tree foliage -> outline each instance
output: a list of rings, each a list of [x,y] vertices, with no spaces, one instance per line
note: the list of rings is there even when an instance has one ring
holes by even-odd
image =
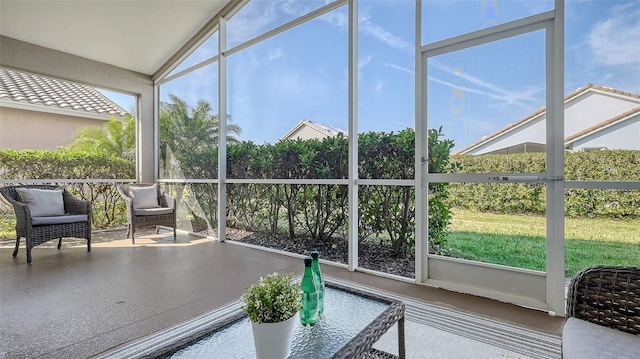
[[[169,94],[170,102],[160,102],[160,123],[159,134],[161,167],[166,169],[168,154],[172,155],[184,172],[185,178],[208,178],[206,177],[198,177],[198,168],[192,174],[188,170],[189,165],[197,164],[197,166],[209,166],[210,162],[202,160],[218,146],[219,138],[219,116],[213,113],[213,109],[210,103],[202,99],[197,102],[192,108],[188,103],[175,95]],[[236,136],[242,133],[241,129],[238,125],[229,123],[232,117],[228,116],[227,121],[227,143],[238,143]]]
[[[121,121],[112,116],[104,126],[89,126],[81,128],[74,134],[75,140],[67,149],[74,151],[86,152],[106,155],[120,157],[130,160],[135,160],[135,146],[136,142],[135,129],[135,118],[128,113]]]

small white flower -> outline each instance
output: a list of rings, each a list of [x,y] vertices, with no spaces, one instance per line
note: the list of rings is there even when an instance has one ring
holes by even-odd
[[[279,275],[277,272],[260,279],[259,283],[248,287],[246,292],[241,297],[243,303],[242,308],[247,314],[250,320],[257,323],[268,323],[284,321],[294,316],[301,309],[301,291],[298,282],[293,280],[293,273],[286,275]]]

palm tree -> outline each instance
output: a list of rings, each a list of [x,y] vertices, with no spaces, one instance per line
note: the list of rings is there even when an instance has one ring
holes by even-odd
[[[176,176],[182,178],[217,178],[217,149],[219,142],[219,116],[213,113],[212,106],[205,100],[198,101],[194,107],[190,107],[186,102],[173,94],[169,94],[169,102],[161,102],[160,107],[160,125],[159,134],[161,167],[167,176]],[[189,186],[191,198],[197,199],[197,204],[211,223],[215,223],[217,219],[217,195],[216,186],[208,183],[194,183]],[[227,143],[238,143],[236,136],[242,134],[239,126],[235,124],[227,124]],[[182,198],[182,190],[178,190],[177,197]],[[227,117],[227,122],[231,121],[231,117]],[[189,207],[187,199],[184,203]]]
[[[219,116],[212,113],[212,107],[206,100],[199,100],[195,106],[190,108],[186,102],[173,94],[169,94],[170,102],[162,102],[160,105],[160,137],[161,149],[163,144],[168,145],[175,150],[179,148],[182,150],[196,150],[201,147],[217,146],[219,139],[218,132]],[[239,126],[235,124],[227,124],[227,142],[231,143],[235,143],[239,142],[235,135],[241,135],[241,130]],[[227,122],[231,122],[231,117],[227,116]]]
[[[121,120],[111,116],[106,125],[101,127],[95,126],[90,126],[81,128],[74,134],[75,140],[68,148],[74,151],[95,152],[99,152],[132,160],[135,158],[135,146],[136,142],[135,131],[135,117],[128,114]]]

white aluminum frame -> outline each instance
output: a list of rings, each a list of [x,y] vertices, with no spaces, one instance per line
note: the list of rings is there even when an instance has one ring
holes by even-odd
[[[349,138],[348,151],[348,176],[349,180],[348,185],[348,211],[349,215],[348,222],[348,270],[353,271],[358,268],[359,249],[358,248],[359,228],[358,217],[359,219],[358,204],[358,126],[358,0],[349,0],[349,29],[348,34],[349,38],[348,61],[349,90],[348,109],[348,134]]]
[[[189,42],[191,49],[185,46],[174,58],[182,60],[211,34],[218,30],[219,42],[219,54],[170,76],[169,72],[177,66],[177,62],[163,67],[163,75],[154,77],[156,89],[155,98],[157,108],[159,103],[158,86],[218,61],[219,94],[218,103],[221,120],[227,116],[227,78],[226,57],[346,5],[349,7],[348,47],[348,75],[349,83],[348,116],[349,152],[348,179],[226,179],[226,121],[220,121],[219,129],[220,137],[219,166],[218,179],[156,179],[163,183],[217,183],[219,192],[218,215],[219,239],[224,242],[226,235],[226,187],[227,183],[248,184],[308,184],[348,186],[349,206],[348,236],[349,252],[346,268],[405,281],[413,281],[406,278],[358,267],[358,186],[415,186],[416,218],[428,218],[428,184],[449,182],[466,183],[544,183],[547,187],[547,271],[537,271],[476,262],[428,254],[428,221],[416,220],[415,235],[415,283],[433,285],[456,291],[474,294],[544,310],[564,316],[564,188],[640,189],[640,182],[605,181],[564,181],[564,151],[563,147],[564,119],[564,0],[555,0],[555,10],[422,46],[422,0],[415,0],[415,131],[417,135],[415,143],[415,176],[414,180],[358,179],[358,55],[358,0],[337,0],[232,48],[227,50],[227,36],[226,21],[250,0],[242,0],[229,7],[222,15],[211,20],[204,29]],[[545,32],[546,51],[547,169],[545,173],[429,174],[425,159],[428,153],[427,131],[428,127],[426,94],[427,90],[427,58],[541,30]],[[156,134],[156,154],[158,149],[158,139]]]
[[[429,121],[427,114],[427,62],[429,58],[538,31],[545,31],[547,115],[546,130],[548,147],[546,173],[506,173],[456,174],[429,174],[423,160],[429,150],[425,138],[416,138],[416,159],[416,172],[427,178],[418,182],[421,195],[416,198],[416,209],[422,208],[424,219],[428,214],[428,204],[426,198],[429,183],[489,183],[493,182],[514,183],[545,183],[547,187],[547,271],[543,272],[438,256],[425,253],[428,243],[428,232],[424,223],[417,228],[416,243],[416,262],[420,257],[421,263],[416,263],[417,282],[506,301],[564,315],[564,195],[563,191],[564,157],[563,147],[564,119],[563,94],[564,78],[564,2],[557,0],[555,10],[425,45],[420,47],[420,57],[416,56],[416,113],[416,128],[427,129]],[[421,17],[416,17],[417,32],[422,28]],[[416,14],[422,14],[421,4],[417,4]]]
[[[227,56],[225,52],[227,45],[227,20],[221,17],[218,24],[219,28],[219,40],[218,44],[219,50],[218,83],[218,109],[219,107],[218,124],[218,213],[218,239],[223,243],[226,239],[226,189],[227,149]]]

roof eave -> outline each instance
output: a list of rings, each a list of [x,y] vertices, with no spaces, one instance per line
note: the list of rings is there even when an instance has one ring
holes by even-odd
[[[124,118],[121,116],[113,115],[106,113],[102,114],[63,108],[46,106],[28,103],[18,102],[12,100],[0,99],[0,107],[12,108],[29,111],[51,113],[61,115],[107,121],[112,117],[119,119]]]

